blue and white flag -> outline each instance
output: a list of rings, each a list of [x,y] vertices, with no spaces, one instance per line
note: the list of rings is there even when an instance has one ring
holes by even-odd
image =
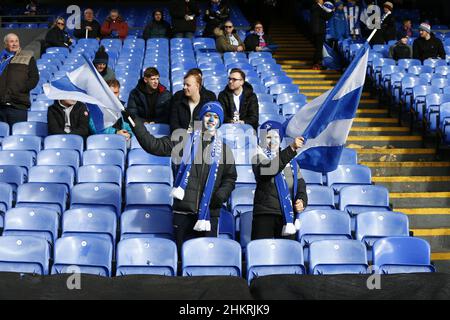
[[[110,127],[116,123],[121,116],[121,112],[124,108],[119,99],[112,92],[103,78],[98,72],[90,60],[84,55],[85,62],[82,66],[66,74],[65,76],[50,83],[44,84],[44,93],[49,99],[58,100],[74,100],[82,102],[86,104],[90,112],[90,116],[93,121],[97,131],[101,131],[106,128]]]
[[[328,44],[324,43],[323,48],[323,66],[330,70],[340,70],[341,68],[341,63],[340,59],[336,53]]]
[[[300,166],[305,169],[321,172],[329,172],[335,170],[337,167],[358,107],[365,79],[369,50],[369,45],[366,43],[359,51],[350,65],[334,88],[329,90],[300,109],[287,123],[286,134],[291,137],[298,137],[303,136],[306,140],[305,146],[301,149],[298,158]]]

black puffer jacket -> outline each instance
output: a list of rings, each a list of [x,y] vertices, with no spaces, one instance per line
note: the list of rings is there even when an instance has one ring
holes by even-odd
[[[446,59],[446,53],[442,41],[438,39],[432,32],[430,40],[426,40],[423,38],[418,38],[414,40],[413,47],[413,58],[423,61],[429,58],[435,58]]]
[[[316,35],[319,34],[325,34],[326,32],[326,21],[330,19],[334,13],[330,12],[330,14],[320,7],[318,3],[314,3],[311,9],[311,32]]]
[[[277,190],[274,179],[275,175],[279,173],[285,169],[287,165],[297,154],[290,146],[281,151],[279,155],[271,161],[262,158],[262,156],[258,156],[254,163],[253,168],[257,184],[255,193],[253,215],[283,215],[280,204]],[[303,200],[304,206],[306,208],[308,200],[306,190],[306,184],[303,178],[298,178],[298,188],[297,193],[293,198],[293,206],[298,199]],[[290,169],[285,171],[287,180],[292,193],[293,176],[287,174]],[[271,165],[274,164],[278,164],[278,166],[275,165],[275,170],[278,169],[274,174],[265,174],[264,169],[270,171]]]
[[[256,130],[258,126],[259,116],[259,111],[258,100],[256,95],[253,90],[253,87],[246,81],[243,87],[243,96],[239,111],[240,119],[241,120],[250,125]],[[233,111],[235,108],[233,93],[227,85],[225,90],[220,93],[218,99],[224,109],[225,117],[224,123],[231,123],[233,119]]]
[[[34,60],[33,52],[29,51],[24,51],[22,50],[16,54],[0,76],[0,104],[4,104],[9,103],[20,109],[27,109],[31,106],[29,94],[32,89],[35,88],[39,81],[39,74],[35,59]]]
[[[200,12],[199,7],[196,1],[192,0],[186,3],[184,0],[176,0],[172,3],[170,12],[172,19],[173,31],[175,34],[178,33],[190,32],[195,33],[196,29],[196,19],[188,21],[185,20],[185,15],[190,15],[190,16],[194,15],[195,17],[199,16]]]
[[[222,160],[219,166],[210,204],[210,212],[212,217],[218,217],[223,203],[227,201],[235,187],[235,183],[237,176],[234,160],[231,150],[224,144],[222,151]],[[175,213],[188,214],[198,214],[199,203],[200,203],[209,173],[210,168],[208,158],[207,161],[202,161],[202,164],[194,164],[191,169],[188,184],[185,191],[185,196],[182,201],[174,199],[173,209]],[[133,131],[140,144],[148,153],[159,156],[171,156],[172,150],[177,146],[177,142],[171,141],[171,137],[154,138],[146,129],[141,121],[137,119],[136,126]],[[204,154],[211,154],[203,151],[211,145],[211,141],[203,141],[203,148],[197,152]],[[178,166],[174,172],[178,171]]]
[[[88,26],[92,28],[92,31],[88,31],[88,38],[100,38],[101,36],[101,27],[98,21],[94,20],[90,22],[86,20],[82,20],[81,22],[80,29],[75,29],[74,32],[74,36],[78,38],[78,39],[85,38],[86,34],[86,27],[89,27]]]
[[[71,42],[69,34],[64,30],[62,30],[57,27],[54,27],[48,31],[46,36],[45,39],[45,46],[46,48],[53,47],[66,47],[66,48],[70,46],[72,42]]]

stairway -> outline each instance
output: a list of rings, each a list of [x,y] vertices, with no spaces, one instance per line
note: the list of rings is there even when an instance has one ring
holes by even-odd
[[[409,128],[398,125],[398,120],[389,116],[387,106],[381,105],[376,97],[372,97],[369,92],[364,92],[346,146],[355,149],[358,153],[359,163],[372,169],[372,179],[375,184],[386,186],[390,191],[390,200],[395,210],[407,214],[410,222],[410,228],[414,235],[428,241],[432,249],[432,259],[439,272],[450,272],[450,162],[436,161],[436,154],[434,148],[425,147],[421,135],[410,133]],[[279,24],[271,27],[271,33],[274,40],[281,48],[273,55],[288,74],[300,88],[301,93],[305,94],[310,101],[335,85],[340,77],[339,72],[315,70],[310,69],[312,64],[313,47],[305,36],[297,32],[294,26]]]

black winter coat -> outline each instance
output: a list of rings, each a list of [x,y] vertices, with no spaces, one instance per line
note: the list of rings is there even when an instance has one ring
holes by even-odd
[[[71,131],[70,134],[79,135],[85,139],[89,136],[89,113],[86,105],[80,102],[77,102],[74,107],[70,114]],[[64,111],[62,106],[60,106],[58,101],[56,100],[54,104],[48,108],[48,135],[63,134],[68,134],[64,131],[65,125],[65,116]]]
[[[81,21],[80,29],[75,29],[74,32],[74,36],[79,39],[87,37],[86,36],[86,27],[89,26],[92,28],[92,31],[88,31],[88,38],[101,38],[101,26],[98,21],[94,20],[90,22],[85,20]]]
[[[146,25],[146,26],[143,33],[143,40],[147,40],[151,38],[170,38],[172,35],[172,29],[170,25],[167,21],[163,20],[159,22],[153,21]]]
[[[179,90],[172,98],[170,111],[170,126],[172,132],[178,129],[188,129],[191,121],[191,114],[188,99],[184,94],[184,90]],[[201,98],[199,103],[195,109],[193,113],[194,121],[199,120],[198,113],[205,103],[216,100],[216,96],[213,92],[206,89],[203,86],[199,94]]]
[[[31,90],[35,88],[39,81],[39,72],[32,52],[22,50],[15,55],[0,76],[0,104],[10,103],[17,108],[23,109],[27,109],[31,106],[29,94]]]
[[[160,85],[157,92],[153,93],[155,104],[150,106],[149,99],[150,94],[147,89],[147,86],[143,79],[140,79],[138,85],[130,93],[127,105],[128,112],[146,122],[151,122],[169,124],[171,94],[164,86]]]
[[[256,47],[260,46],[259,45],[259,37],[258,35],[253,33],[254,34],[249,34],[246,38],[244,42],[246,51],[256,51]],[[270,36],[265,34],[263,37],[266,42],[267,45],[273,45],[273,41],[271,37]]]
[[[69,34],[64,30],[60,30],[58,27],[54,27],[48,31],[45,38],[45,46],[46,48],[53,47],[66,47],[66,48],[70,46],[71,42]]]
[[[381,29],[378,30],[375,35],[372,41],[371,40],[371,44],[385,44],[389,41],[392,40],[396,40],[397,31],[396,30],[396,23],[395,18],[392,13],[386,17],[381,25]]]
[[[205,13],[204,20],[206,23],[205,29],[203,33],[203,37],[215,37],[214,30],[215,28],[219,28],[229,19],[230,13],[230,9],[228,1],[223,0],[220,5],[219,12],[213,12],[211,4]]]
[[[446,53],[442,42],[440,39],[436,38],[434,34],[431,34],[431,38],[428,41],[423,38],[418,38],[414,41],[413,46],[413,58],[423,61],[429,58],[437,58],[446,59]]]
[[[327,12],[323,9],[316,3],[312,5],[311,12],[311,30],[312,34],[325,34],[326,32],[326,21],[330,19],[332,17],[333,13],[329,13]]]
[[[259,118],[259,109],[258,100],[256,95],[253,91],[252,86],[248,82],[244,82],[242,100],[240,107],[239,114],[241,120],[250,125],[256,130],[258,126]],[[233,119],[235,106],[233,97],[233,93],[227,85],[225,90],[220,93],[218,99],[222,106],[224,110],[225,119],[224,122],[227,123],[231,123]]]
[[[234,162],[234,158],[230,149],[224,144],[222,151],[222,161],[220,162],[210,204],[210,212],[212,217],[219,217],[221,208],[223,203],[227,202],[231,194],[235,187],[235,182],[237,178],[237,174]],[[202,161],[201,164],[194,164],[191,169],[188,184],[185,191],[185,195],[183,200],[174,199],[173,210],[175,213],[188,214],[198,214],[198,210],[209,173],[210,165],[208,165],[209,161]],[[170,137],[156,138],[149,133],[141,121],[137,119],[136,126],[133,131],[139,143],[147,153],[159,156],[171,156],[172,150],[177,146],[178,142],[172,141]],[[203,141],[203,145],[198,152],[200,157],[203,154],[210,154],[210,152],[203,152],[206,148],[210,149],[211,141]],[[175,175],[179,168],[175,167]]]
[[[187,3],[183,0],[177,0],[172,3],[170,12],[172,19],[173,31],[175,34],[178,33],[190,32],[194,33],[196,30],[196,19],[188,21],[185,20],[185,15],[195,15],[195,17],[199,16],[200,12],[199,7],[196,1],[192,0]]]
[[[280,152],[278,156],[271,161],[264,159],[259,155],[253,165],[253,170],[257,184],[254,199],[254,204],[253,215],[283,215],[280,204],[274,178],[276,174],[277,174],[284,170],[289,162],[296,157],[297,153],[289,146]],[[297,199],[303,200],[304,207],[306,208],[308,201],[306,190],[306,184],[303,178],[298,178],[298,189],[296,195],[291,194],[293,201],[293,207]],[[278,164],[277,171],[272,175],[265,175],[262,171],[263,168],[267,170],[271,169],[271,164]]]

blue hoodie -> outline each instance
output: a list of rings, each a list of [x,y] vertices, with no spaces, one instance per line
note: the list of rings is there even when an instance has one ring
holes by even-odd
[[[331,38],[337,40],[342,40],[349,37],[348,27],[348,23],[343,10],[336,9],[336,10],[332,17],[329,21],[330,35]]]

